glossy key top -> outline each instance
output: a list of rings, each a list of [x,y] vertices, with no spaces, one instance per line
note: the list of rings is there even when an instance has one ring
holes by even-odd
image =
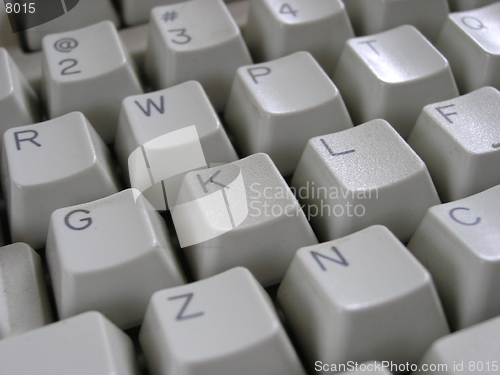
[[[450,99],[459,95],[448,61],[423,36],[415,27],[405,25],[381,33],[363,37],[354,38],[347,41],[333,76],[333,80],[339,89],[355,124],[359,124],[377,118],[386,119],[406,140],[423,106],[435,102]]]
[[[500,225],[500,185],[480,193],[449,203],[432,207],[428,211],[408,244],[409,249],[427,268],[432,273],[451,326],[455,329],[461,329],[493,317],[500,315],[500,298],[496,291],[500,286],[500,236],[498,232]]]
[[[165,88],[190,80],[197,80],[202,84],[216,111],[222,112],[226,103],[233,78],[236,70],[239,66],[251,64],[251,58],[240,32],[222,0],[195,0],[186,2],[154,8],[150,21],[148,43],[145,65],[147,76],[151,85],[156,89]]]
[[[164,221],[149,203],[131,189],[128,189],[103,199],[80,205],[59,209],[52,214],[47,242],[46,251],[59,317],[64,318],[89,310],[100,311],[121,328],[128,328],[141,324],[149,298],[156,290],[179,285],[185,282],[166,229]]]
[[[351,128],[352,122],[338,89],[308,52],[298,52],[288,56],[264,63],[246,66],[239,68],[235,77],[224,116],[225,123],[234,136],[236,145],[244,157],[259,152],[267,153],[273,160],[282,174],[286,176],[293,174],[305,145],[310,138]]]
[[[500,367],[498,356],[500,348],[500,316],[487,321],[448,335],[434,342],[419,362],[420,368],[427,370],[415,372],[414,375],[421,375],[425,374],[436,375],[445,373],[451,375],[460,375],[465,373],[473,375],[495,375],[499,373]]]
[[[199,140],[200,150],[205,160],[204,166],[213,163],[227,163],[239,159],[216,112],[210,102],[202,86],[197,81],[189,81],[166,89],[145,94],[127,97],[122,103],[115,145],[115,150],[128,183],[130,181],[129,166],[133,164],[134,156],[130,158],[132,153],[140,151],[139,156],[146,159],[148,164],[155,163],[164,164],[166,160],[189,159],[194,159],[193,154],[188,152],[187,155],[176,149],[176,144],[169,140],[176,138],[177,131],[182,131],[191,127],[195,127],[195,133]],[[171,205],[182,181],[183,173],[190,171],[191,167],[186,170],[179,170],[177,178],[155,184],[144,191],[146,197],[157,210],[167,210],[167,204],[165,200],[164,187]],[[168,176],[158,176],[164,180]],[[152,172],[153,178],[158,177]],[[183,163],[177,162],[177,166]]]
[[[55,119],[36,124],[9,129],[4,135],[2,161],[2,185],[6,203],[11,236],[14,242],[25,242],[36,249],[44,247],[46,239],[50,215],[55,209],[101,198],[117,192],[119,187],[111,165],[109,151],[83,114],[74,112]]]
[[[269,375],[306,375],[281,324],[268,295],[247,269],[238,267],[207,279],[179,287],[159,291],[152,296],[140,334],[140,342],[145,354],[152,375],[232,375],[236,373],[244,375],[264,374]]]
[[[299,249],[278,290],[278,300],[290,323],[292,331],[307,359],[306,364],[309,369],[314,369],[317,362],[332,364],[359,363],[370,360],[387,361],[398,363],[415,363],[433,341],[449,332],[446,320],[430,275],[387,228],[380,226],[373,226],[337,240]],[[319,369],[322,374],[331,373],[328,367]]]
[[[251,2],[247,24],[244,31],[245,40],[256,62],[261,62],[276,59],[300,51],[310,52],[326,72],[331,75],[347,39],[355,36],[343,3],[339,0],[317,0],[313,1],[305,0],[295,0],[286,2],[273,0],[256,0]]]
[[[47,108],[50,119],[74,111],[79,111],[85,114],[103,140],[107,143],[112,143],[115,136],[121,102],[126,96],[141,94],[142,90],[133,63],[118,34],[114,25],[108,20],[85,28],[47,36],[43,41],[43,52],[44,96],[47,103]]]
[[[428,167],[441,199],[445,202],[461,199],[494,186],[500,184],[500,171],[498,167],[500,160],[500,119],[498,115],[498,109],[500,105],[500,93],[497,89],[490,87],[484,87],[463,96],[443,102],[431,104],[424,107],[408,140],[409,145],[420,155]]]
[[[295,252],[299,247],[317,243],[317,240],[298,202],[271,159],[265,154],[256,154],[229,164],[188,173],[185,178],[181,187],[177,205],[171,210],[177,234],[195,278],[199,279],[211,276],[237,266],[247,267],[264,286],[269,286],[280,282]]]
[[[500,90],[500,78],[498,74],[500,67],[500,30],[497,26],[500,22],[500,3],[498,2],[484,7],[463,12],[452,13],[447,17],[437,41],[436,46],[448,60],[456,78],[459,89],[464,94],[485,86],[493,86]]]
[[[7,375],[57,375],[61,374],[86,375],[107,375],[111,374],[130,375],[137,375],[139,371],[132,342],[126,334],[120,330],[100,313],[93,311],[51,324],[28,333],[4,340],[0,340],[0,375]]]
[[[406,24],[412,25],[419,29],[430,41],[435,41],[448,14],[449,9],[447,0],[343,0],[354,28],[357,35],[368,35],[378,33],[399,26]]]
[[[408,241],[428,208],[440,202],[426,166],[418,156],[385,120],[374,120],[359,126],[336,133],[313,138],[308,142],[291,182],[293,188],[319,238],[323,241],[344,236],[375,224],[386,225],[401,241]]]

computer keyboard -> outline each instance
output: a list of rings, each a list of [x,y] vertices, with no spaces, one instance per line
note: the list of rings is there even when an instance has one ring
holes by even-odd
[[[0,129],[2,140],[0,216],[3,236],[0,251],[0,375],[138,374],[147,375],[294,375],[339,373],[500,374],[500,1],[484,0],[65,0],[53,2],[63,15],[15,35],[11,30],[8,13],[21,12],[22,6],[6,0],[0,4]],[[49,3],[37,1],[33,9]]]

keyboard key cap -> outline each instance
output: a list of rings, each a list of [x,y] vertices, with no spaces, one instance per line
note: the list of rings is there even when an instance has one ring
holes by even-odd
[[[40,256],[30,247],[23,243],[16,243],[0,248],[0,340],[9,337],[37,328],[52,322],[52,315],[45,283]]]
[[[24,76],[10,56],[8,52],[4,48],[0,48],[0,122],[1,126],[0,131],[0,137],[9,128],[17,126],[26,125],[38,122],[40,118],[38,98],[33,89],[26,80]]]
[[[260,152],[266,153],[271,157],[282,174],[286,176],[293,174],[307,141],[312,137],[351,128],[353,125],[339,91],[308,52],[298,52],[289,56],[265,63],[238,68],[225,112],[225,123],[235,138],[236,144],[245,156]]]
[[[307,145],[292,180],[292,185],[316,233],[321,241],[335,239],[357,231],[374,224],[386,225],[402,242],[408,241],[429,207],[440,203],[426,166],[418,156],[387,122],[379,119],[341,132],[311,139]]]
[[[347,41],[332,79],[340,91],[355,125],[377,118],[386,119],[406,140],[424,105],[453,98],[459,95],[448,61],[414,28],[406,25],[379,34],[351,39]]]
[[[343,0],[356,33],[356,35],[368,35],[382,32],[406,24],[414,26],[432,42],[436,39],[449,12],[448,0],[435,0],[431,1],[425,0]]]
[[[128,97],[123,101],[115,145],[115,151],[127,178],[129,174],[129,157],[137,148],[143,146],[148,159],[157,157],[153,154],[147,154],[150,149],[149,144],[154,144],[159,137],[166,137],[174,131],[195,125],[206,163],[228,163],[239,159],[218,117],[201,85],[195,81],[189,81],[167,89],[141,95]],[[157,184],[143,193],[156,209],[166,209],[163,190],[163,185]],[[179,179],[177,188],[171,187],[177,191],[183,179]],[[172,155],[179,155],[180,151],[172,151]],[[165,146],[174,148],[174,145],[170,144]]]
[[[420,156],[428,167],[441,199],[446,202],[463,198],[500,184],[500,171],[498,167],[500,160],[500,120],[497,112],[500,107],[500,93],[496,88],[486,87],[448,101],[427,105],[423,110],[408,140],[409,144]]]
[[[255,62],[263,62],[283,57],[295,52],[302,51],[310,52],[326,72],[331,75],[347,39],[354,37],[354,33],[344,6],[341,0],[317,0],[312,2],[307,0],[292,0],[287,2],[271,0],[256,0],[250,2],[250,6],[247,23],[244,32],[244,37]]]
[[[47,242],[46,253],[59,315],[62,319],[85,311],[98,310],[122,329],[129,328],[141,324],[150,296],[158,290],[179,285],[185,282],[176,258],[163,219],[148,203],[130,189],[90,203],[56,210],[52,215]]]
[[[433,341],[449,332],[443,311],[429,273],[407,250],[387,228],[380,226],[372,226],[354,234],[332,241],[299,249],[278,290],[278,300],[290,324],[291,330],[306,358],[306,366],[312,369],[317,361],[328,364],[339,364],[351,361],[360,363],[368,360],[389,361],[396,363],[416,363]]]
[[[498,74],[500,67],[500,31],[498,27],[500,20],[500,3],[497,2],[488,6],[469,11],[450,14],[444,24],[436,44],[436,46],[443,54],[449,62],[461,93],[467,93],[485,86],[492,86],[500,90],[500,78]]]
[[[46,98],[49,117],[54,118],[73,111],[82,111],[106,143],[112,143],[115,136],[121,102],[127,96],[140,94],[143,92],[135,72],[133,62],[124,47],[113,24],[107,20],[97,24],[81,29],[63,33],[50,35],[43,39],[44,67],[44,93]]]
[[[89,312],[69,319],[63,320],[15,337],[0,341],[0,375],[28,375],[32,374],[43,375],[66,374],[79,375],[108,374],[133,375],[139,373],[132,342],[129,337],[98,312]]]
[[[106,20],[110,20],[117,28],[119,25],[119,19],[110,0],[83,0],[79,1],[69,0],[65,0],[61,2],[52,2],[46,6],[57,7],[61,7],[62,15],[50,21],[28,29],[24,33],[26,43],[30,51],[36,51],[42,49],[42,40],[45,35],[63,32],[85,27]],[[36,8],[34,15],[39,14],[41,18],[46,15],[39,9],[37,13]],[[38,6],[43,6],[39,1]]]
[[[317,243],[316,238],[292,192],[269,157],[264,154],[255,154],[244,159],[219,167],[188,173],[183,182],[177,204],[171,211],[177,234],[195,278],[200,279],[208,277],[237,266],[246,266],[265,287],[280,282],[296,250],[300,247]]]
[[[109,151],[92,127],[81,113],[75,112],[46,122],[9,129],[5,132],[3,141],[2,170],[2,185],[6,203],[12,242],[25,242],[35,249],[44,248],[51,213],[56,209],[97,199],[117,192],[118,186],[109,159]]]
[[[238,67],[252,63],[250,56],[239,30],[223,2],[219,0],[194,0],[177,4],[154,8],[151,14],[149,38],[145,64],[146,72],[150,84],[156,89],[166,88],[190,80],[197,80],[202,84],[215,109],[219,112],[223,111],[228,97],[234,75]]]
[[[176,375],[184,374],[197,375],[227,375],[237,373],[243,375],[267,374],[272,375],[305,375],[299,360],[280,322],[269,297],[247,269],[239,267],[210,278],[183,286],[160,291],[152,296],[139,337],[149,367],[153,374]]]
[[[464,199],[430,208],[408,245],[409,249],[427,268],[432,273],[451,326],[455,329],[462,329],[500,314],[500,297],[497,292],[500,287],[500,250],[498,246],[500,242],[500,185]]]
[[[425,366],[431,370],[423,372],[414,372],[415,375],[425,374],[434,375],[445,374],[455,375],[464,374],[479,375],[481,374],[492,375],[498,374],[500,364],[498,360],[500,329],[500,317],[498,317],[471,327],[448,335],[436,341],[428,350],[420,362],[420,367]],[[441,366],[431,366],[437,364]],[[443,369],[447,369],[445,373]]]

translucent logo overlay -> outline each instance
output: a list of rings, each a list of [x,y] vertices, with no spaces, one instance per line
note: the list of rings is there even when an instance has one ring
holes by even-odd
[[[136,203],[139,196],[143,195],[156,210],[170,210],[181,248],[204,242],[221,235],[235,228],[243,222],[248,215],[247,195],[241,171],[235,164],[207,164],[196,128],[192,125],[163,135],[147,142],[133,151],[129,157],[128,164],[131,186],[134,190]]]

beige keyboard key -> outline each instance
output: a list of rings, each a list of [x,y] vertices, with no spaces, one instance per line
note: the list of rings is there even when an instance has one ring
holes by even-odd
[[[420,369],[425,367],[426,371],[421,371],[413,373],[416,375],[428,374],[429,375],[459,375],[463,374],[478,375],[497,375],[500,370],[499,352],[500,348],[500,316],[487,321],[459,331],[446,336],[436,341],[428,350],[419,363]]]
[[[427,165],[439,195],[444,202],[452,201],[463,198],[500,184],[500,171],[498,167],[500,160],[500,120],[497,112],[500,107],[500,93],[497,89],[490,87],[484,87],[468,94],[448,101],[427,105],[422,111],[408,140],[409,144],[419,155]]]
[[[154,8],[151,14],[149,38],[145,64],[146,73],[150,84],[156,89],[163,89],[190,80],[196,80],[201,83],[217,112],[223,112],[236,70],[239,66],[251,64],[252,60],[238,28],[222,0],[194,0],[186,2]]]
[[[237,71],[224,116],[225,124],[234,136],[236,144],[244,157],[259,152],[268,153],[284,177],[293,174],[307,141],[313,137],[351,128],[353,125],[339,91],[310,54],[306,52],[298,52],[291,55],[261,64],[240,67]]]
[[[500,78],[498,74],[500,67],[500,30],[497,26],[500,22],[500,3],[496,2],[482,8],[461,12],[451,13],[446,20],[437,41],[436,46],[443,54],[449,62],[461,93],[467,93],[485,86],[492,86],[500,90]]]
[[[237,266],[247,267],[262,285],[269,286],[280,282],[295,252],[299,247],[315,244],[317,240],[298,202],[283,178],[269,157],[264,154],[256,154],[223,166],[188,173],[184,179],[176,206],[171,211],[176,231],[192,272],[195,279],[205,278]]]
[[[126,178],[129,178],[129,156],[140,147],[145,151],[140,153],[142,157],[146,156],[149,164],[159,158],[161,163],[166,156],[158,156],[158,148],[150,148],[149,144],[155,144],[160,138],[164,138],[165,148],[171,148],[171,157],[179,158],[180,153],[169,140],[169,134],[174,137],[175,131],[195,125],[197,134],[205,160],[205,165],[213,163],[228,163],[239,159],[225,131],[217,114],[213,108],[201,85],[195,81],[190,81],[162,90],[140,95],[127,97],[122,104],[115,144],[115,150]],[[164,185],[171,180],[156,184],[143,193],[155,208],[163,210],[167,208],[164,195],[164,188],[173,191],[174,196],[170,196],[168,200],[174,200],[183,176],[181,172],[172,187]],[[159,176],[162,181],[171,176]]]
[[[477,194],[446,204],[431,207],[420,224],[408,245],[409,249],[426,267],[432,273],[452,329],[461,329],[493,317],[500,315],[500,297],[497,292],[500,287],[500,232],[500,185]]]
[[[57,374],[88,375],[107,375],[111,374],[134,375],[140,373],[135,357],[133,344],[130,338],[101,314],[97,312],[89,312],[67,319],[63,320],[15,337],[0,341],[0,375],[7,375],[53,375]]]
[[[42,40],[44,36],[51,34],[64,32],[85,27],[103,21],[108,20],[118,27],[120,23],[119,18],[112,4],[111,0],[82,0],[78,1],[72,0],[62,0],[61,3],[64,14],[59,17],[35,27],[27,29],[24,33],[26,43],[30,51],[36,51],[42,49]],[[42,3],[38,2],[33,4],[35,5],[35,15],[36,13],[36,6],[42,6]]]
[[[406,139],[409,135],[424,105],[457,97],[458,91],[448,61],[414,27],[405,25],[378,34],[351,39],[347,41],[333,76],[333,80],[340,91],[355,125],[379,118],[385,119]]]
[[[262,62],[276,59],[300,51],[310,52],[327,74],[331,75],[347,39],[355,36],[343,3],[339,0],[317,0],[313,1],[305,0],[278,1],[274,0],[255,0],[250,2],[250,6],[247,23],[244,32],[244,37],[255,62]]]
[[[238,267],[209,278],[183,286],[159,291],[152,296],[139,337],[150,370],[153,375],[231,375],[235,374],[248,375],[264,374],[269,375],[305,375],[304,371],[268,295],[246,268]]]
[[[24,76],[10,56],[8,52],[4,48],[0,48],[0,136],[9,128],[38,122],[40,118],[40,113],[38,97],[33,89],[26,80]]]
[[[36,124],[13,128],[6,131],[3,138],[2,171],[2,185],[6,203],[12,242],[25,242],[35,249],[44,248],[51,214],[56,209],[105,197],[118,191],[118,185],[113,173],[108,149],[84,116],[77,111],[55,119]]]
[[[185,281],[176,257],[164,221],[154,209],[131,188],[96,201],[57,210],[52,214],[46,248],[46,254],[54,291],[59,317],[66,318],[90,310],[98,310],[122,329],[133,327],[141,324],[150,297],[155,291],[183,284]]]
[[[375,224],[385,225],[403,242],[408,241],[429,207],[440,203],[439,199],[426,166],[418,156],[387,122],[379,119],[355,127],[341,132],[313,138],[308,143],[293,177],[291,183],[316,233],[321,241],[336,239]]]
[[[103,140],[107,143],[113,143],[116,131],[121,102],[127,96],[140,94],[143,92],[134,68],[134,64],[120,39],[115,27],[109,20],[85,28],[58,34],[51,34],[43,39],[43,51],[44,91],[49,117],[54,118],[73,111],[81,111],[89,120]]]
[[[0,248],[0,340],[5,338],[14,336],[43,326],[52,322],[53,318],[48,297],[40,256],[30,247],[23,243],[16,243]]]
[[[431,41],[435,41],[449,12],[448,0],[343,0],[357,36],[368,35],[382,32],[406,24],[414,26]]]
[[[407,250],[402,244],[386,227],[373,226],[337,240],[302,248],[298,250],[278,290],[278,301],[284,312],[290,325],[292,333],[305,356],[307,369],[314,369],[317,361],[327,364],[361,363],[370,360],[387,361],[399,364],[417,362],[433,341],[450,332],[430,274]],[[324,374],[331,373],[323,368],[317,372]]]

